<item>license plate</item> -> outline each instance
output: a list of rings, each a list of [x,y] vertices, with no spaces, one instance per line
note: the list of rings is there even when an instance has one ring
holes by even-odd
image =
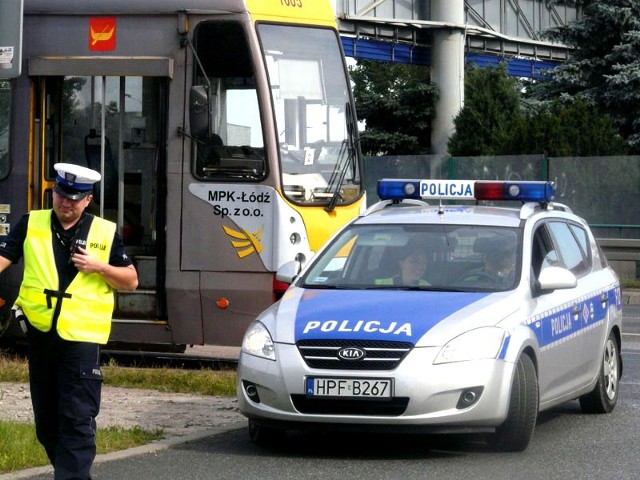
[[[368,398],[391,398],[393,384],[391,379],[368,379],[346,378],[324,378],[308,377],[306,380],[306,395],[314,397],[345,397]]]

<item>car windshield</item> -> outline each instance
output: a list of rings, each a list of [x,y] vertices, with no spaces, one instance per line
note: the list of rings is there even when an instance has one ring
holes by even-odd
[[[383,289],[406,289],[464,291],[503,291],[515,288],[521,272],[518,247],[521,243],[518,229],[492,226],[440,225],[370,225],[366,226],[353,226],[343,231],[315,261],[298,284],[308,288]]]

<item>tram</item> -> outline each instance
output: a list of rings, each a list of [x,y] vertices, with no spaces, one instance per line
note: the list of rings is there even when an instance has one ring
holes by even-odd
[[[156,0],[147,3],[124,0],[24,0],[21,74],[15,79],[0,80],[0,242],[22,215],[32,209],[50,208],[56,162],[76,163],[102,172],[102,180],[95,188],[91,212],[114,221],[139,272],[140,286],[136,292],[118,291],[110,343],[148,349],[181,348],[190,344],[240,345],[244,331],[258,313],[279,298],[286,287],[275,280],[275,270],[290,259],[304,263],[334,232],[363,210],[365,204],[361,154],[359,150],[355,110],[346,65],[332,8],[328,0]],[[4,316],[17,295],[22,273],[21,265],[14,265],[0,276],[0,295],[5,301]]]

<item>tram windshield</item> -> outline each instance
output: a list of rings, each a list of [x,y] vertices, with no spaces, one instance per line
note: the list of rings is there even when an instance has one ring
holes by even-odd
[[[259,24],[258,29],[268,71],[280,148],[283,188],[285,195],[293,202],[302,204],[329,205],[349,203],[359,196],[361,183],[355,138],[357,126],[349,98],[349,84],[336,34],[333,30],[266,24]]]

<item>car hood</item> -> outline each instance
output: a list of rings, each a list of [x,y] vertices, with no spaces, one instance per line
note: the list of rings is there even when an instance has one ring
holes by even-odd
[[[279,303],[276,311],[265,320],[276,342],[293,343],[303,340],[320,340],[324,339],[406,341],[418,346],[439,346],[465,331],[483,326],[495,325],[518,309],[521,301],[514,298],[514,292],[483,293],[469,292],[406,291],[392,290],[342,290],[304,289],[295,287],[288,290]]]

